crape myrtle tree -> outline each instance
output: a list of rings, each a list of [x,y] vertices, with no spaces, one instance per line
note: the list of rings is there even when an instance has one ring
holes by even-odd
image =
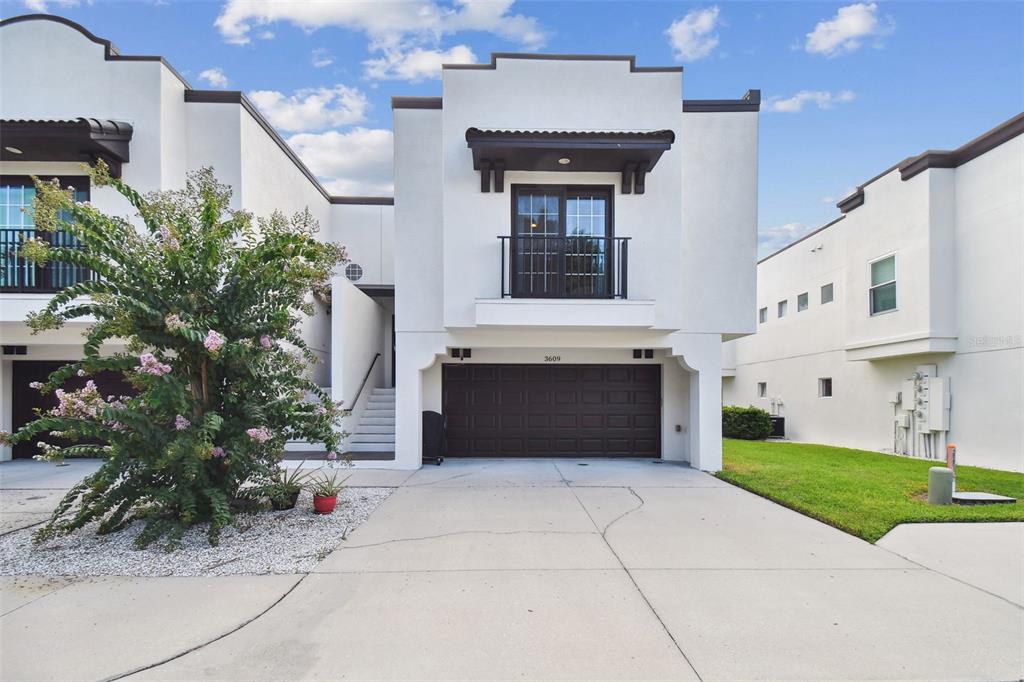
[[[293,439],[324,443],[331,458],[340,450],[339,420],[345,413],[308,377],[307,368],[317,360],[298,333],[302,316],[313,314],[312,292],[326,290],[332,270],[345,261],[344,248],[315,240],[316,224],[308,210],[287,219],[279,213],[255,222],[248,212],[229,209],[231,189],[217,182],[210,168],[191,173],[183,190],[140,195],[99,164],[89,170],[93,185],[114,187],[137,211],[143,230],[123,218],[106,215],[53,182],[36,181],[35,226],[42,231],[64,230],[74,237],[74,246],[54,246],[39,238],[22,245],[22,254],[38,264],[60,262],[91,271],[94,277],[60,291],[27,323],[35,331],[58,328],[70,321],[93,318],[85,336],[84,359],[64,366],[35,388],[56,394],[59,404],[7,438],[16,443],[48,434],[62,439],[64,446],[42,445],[44,459],[97,455],[104,460],[99,470],[70,490],[35,537],[38,541],[65,534],[97,520],[99,533],[113,532],[140,518],[145,524],[136,542],[143,547],[162,537],[173,547],[192,523],[209,522],[209,541],[216,544],[220,531],[233,520],[233,506],[247,482],[266,480],[276,472],[285,441]],[[70,376],[89,377],[103,371],[119,372],[135,389],[132,395],[103,396],[92,381],[75,391],[59,388]],[[104,343],[122,345],[126,351],[100,355]]]

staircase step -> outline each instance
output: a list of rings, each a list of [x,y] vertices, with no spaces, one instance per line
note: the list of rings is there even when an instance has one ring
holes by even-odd
[[[372,409],[368,408],[363,413],[364,418],[395,418],[395,409]]]
[[[374,388],[372,395],[395,395],[395,389],[393,388]]]
[[[354,443],[395,443],[395,434],[386,434],[370,433],[368,434],[356,434],[350,437],[349,442]]]
[[[368,407],[372,407],[385,405],[393,407],[396,403],[394,396],[371,396],[368,401]]]
[[[354,435],[367,434],[373,433],[378,434],[384,433],[389,434],[395,434],[395,428],[394,424],[386,425],[373,425],[360,423],[356,428]]]
[[[343,449],[347,452],[389,452],[393,454],[394,448],[393,444],[389,443],[369,443],[356,442],[352,443],[347,443]]]
[[[364,415],[359,424],[360,427],[364,425],[371,426],[369,425],[391,426],[393,430],[395,423],[395,417],[368,417]]]

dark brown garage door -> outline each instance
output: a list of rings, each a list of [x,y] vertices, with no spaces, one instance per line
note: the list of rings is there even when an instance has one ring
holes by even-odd
[[[48,380],[49,374],[69,363],[60,361],[14,361],[13,365],[12,390],[12,424],[15,430],[36,419],[36,409],[46,410],[56,406],[58,402],[53,392],[44,395],[29,385],[33,382],[44,382]],[[111,395],[130,395],[134,393],[134,389],[124,381],[118,372],[103,372],[92,378],[103,397]],[[14,446],[12,454],[14,458],[29,458],[41,452],[37,444],[39,440],[44,440],[52,445],[69,445],[67,441],[45,435],[32,441],[19,443]],[[62,386],[67,390],[74,390],[84,387],[89,378],[72,377]]]
[[[443,368],[443,409],[446,420],[447,456],[496,457],[660,457],[661,365],[510,365],[446,364]]]

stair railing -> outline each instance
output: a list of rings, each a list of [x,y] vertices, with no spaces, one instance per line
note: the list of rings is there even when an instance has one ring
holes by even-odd
[[[354,410],[357,404],[363,390],[369,378],[375,364],[382,354],[380,352],[376,353],[367,370],[364,376],[360,386],[354,398],[350,403],[344,404],[345,409]]]

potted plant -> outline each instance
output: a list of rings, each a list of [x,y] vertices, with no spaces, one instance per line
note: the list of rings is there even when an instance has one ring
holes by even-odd
[[[269,498],[272,509],[279,511],[293,509],[303,486],[303,482],[308,478],[310,474],[302,471],[303,461],[299,466],[291,470],[283,469],[262,486],[262,491]]]
[[[336,473],[329,476],[324,475],[312,482],[309,486],[313,496],[314,511],[319,514],[329,514],[333,512],[336,506],[337,500],[337,496],[344,488],[344,483],[347,479],[347,476],[339,481],[336,477]]]

